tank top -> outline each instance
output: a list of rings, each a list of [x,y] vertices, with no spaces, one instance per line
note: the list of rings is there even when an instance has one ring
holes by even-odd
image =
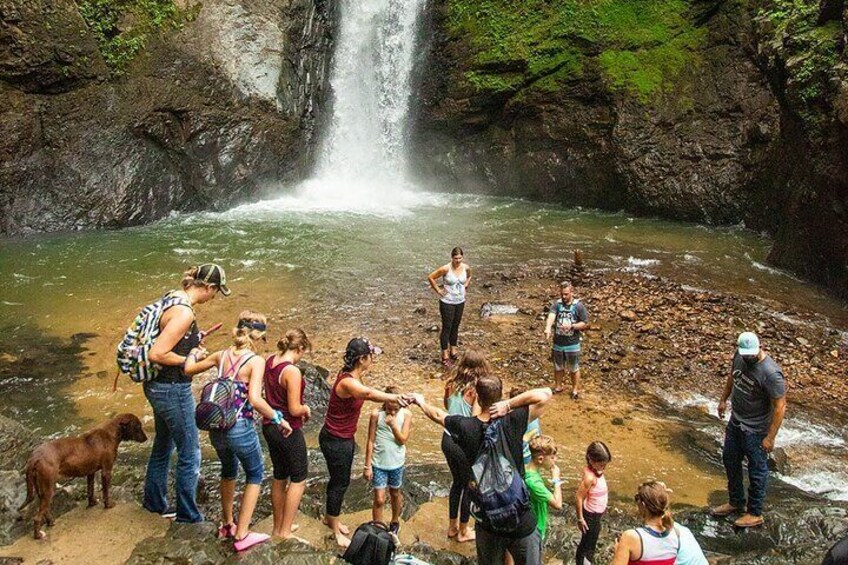
[[[473,410],[473,406],[469,404],[465,401],[463,391],[456,391],[449,396],[447,400],[447,409],[448,415],[459,415],[468,417],[472,416]],[[451,436],[451,434],[445,429],[444,434]]]
[[[231,349],[227,349],[222,356],[221,362],[219,368],[219,377],[230,374],[234,384],[235,390],[235,396],[233,405],[237,412],[237,419],[254,420],[254,412],[252,407],[249,402],[248,383],[239,379],[238,372],[255,354],[250,351],[234,359],[232,354]],[[226,372],[224,370],[224,364],[225,360],[229,361],[229,366]]]
[[[608,502],[608,488],[606,479],[604,475],[596,476],[597,478],[594,486],[590,489],[584,501],[584,509],[589,512],[600,514],[604,512],[607,508]],[[586,467],[585,471],[594,474],[592,468]]]
[[[380,410],[378,417],[378,422],[375,437],[374,451],[372,457],[372,465],[383,470],[392,470],[397,469],[403,466],[405,462],[406,446],[398,444],[390,427],[385,422],[386,414],[384,410]],[[406,417],[406,411],[402,409],[396,414],[397,427],[402,428],[404,422]]]
[[[455,275],[450,266],[447,273],[443,276],[443,286],[448,293],[440,299],[442,303],[454,305],[464,303],[466,299],[465,292],[465,283],[467,280],[467,276],[465,267],[461,267],[461,271],[459,276]]]
[[[288,410],[288,402],[287,391],[280,382],[281,374],[287,367],[293,365],[288,361],[284,361],[274,367],[273,364],[276,355],[272,355],[266,361],[264,380],[265,396],[266,400],[271,407],[280,411],[293,430],[300,429],[303,427],[303,417],[292,417]],[[304,393],[306,385],[305,379],[301,377],[300,403],[304,404]],[[272,423],[266,418],[263,418],[263,426]]]
[[[325,418],[324,426],[329,433],[334,436],[341,439],[351,439],[354,437],[364,399],[357,399],[353,397],[343,399],[337,395],[337,388],[340,382],[347,378],[353,378],[348,372],[341,372],[337,376],[331,391]]]
[[[199,346],[200,342],[200,333],[196,321],[192,321],[190,328],[171,350],[172,352],[182,356],[186,356],[195,348]],[[189,383],[193,380],[191,376],[184,374],[182,366],[169,366],[163,365],[159,370],[154,382],[169,383]]]
[[[629,561],[629,565],[674,565],[680,546],[680,541],[676,533],[673,528],[663,533],[659,533],[647,527],[641,526],[635,530],[641,539],[642,550],[642,554],[639,560],[633,561]]]

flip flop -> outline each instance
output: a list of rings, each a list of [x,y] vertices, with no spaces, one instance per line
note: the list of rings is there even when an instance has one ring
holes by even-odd
[[[219,527],[218,532],[218,539],[235,538],[236,524],[231,523],[229,524],[223,524]]]
[[[579,400],[579,393],[575,391],[574,390],[571,394],[571,399],[574,400]]]
[[[234,547],[237,552],[242,552],[252,547],[270,540],[270,535],[253,532],[249,533],[243,538],[234,542]]]
[[[553,390],[553,394],[559,394],[565,391],[563,387],[555,387]]]

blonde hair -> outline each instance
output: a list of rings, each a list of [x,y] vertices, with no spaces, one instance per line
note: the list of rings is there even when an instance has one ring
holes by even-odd
[[[491,367],[484,353],[480,349],[472,348],[466,351],[461,357],[456,367],[451,373],[447,381],[446,386],[451,388],[453,392],[460,391],[464,392],[469,387],[474,387],[477,381],[481,377],[491,375],[492,372]]]
[[[670,507],[670,496],[671,490],[661,481],[650,480],[643,483],[638,487],[635,499],[641,512],[652,518],[662,517],[662,526],[665,531],[670,530],[674,524]]]
[[[264,339],[266,334],[266,330],[259,330],[243,324],[243,322],[251,323],[252,322],[258,322],[264,325],[268,324],[266,316],[260,313],[247,310],[240,313],[238,324],[233,330],[233,345],[238,349],[246,348],[255,351],[255,342]]]
[[[204,287],[213,286],[200,279],[196,278],[199,272],[199,266],[194,266],[184,271],[181,283],[183,290],[187,290],[192,287]]]
[[[558,448],[553,438],[545,435],[540,435],[532,438],[529,442],[529,447],[532,457],[535,458],[541,456],[555,455],[558,451]]]
[[[303,349],[303,351],[311,351],[311,343],[305,332],[299,328],[295,328],[287,331],[285,335],[278,340],[277,345],[277,350],[281,353],[291,350]]]

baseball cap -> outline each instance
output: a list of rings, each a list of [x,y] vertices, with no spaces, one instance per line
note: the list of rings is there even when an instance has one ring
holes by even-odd
[[[358,337],[351,340],[348,344],[346,349],[345,358],[351,359],[355,359],[362,356],[370,354],[378,355],[383,353],[382,348],[372,345],[368,339],[364,337]]]
[[[756,334],[752,332],[742,332],[739,336],[737,340],[738,351],[739,355],[743,356],[758,355],[760,351],[760,343]]]
[[[224,269],[219,265],[209,263],[211,264],[204,264],[199,266],[197,275],[195,277],[196,280],[200,280],[207,284],[217,286],[222,294],[225,296],[229,296],[231,294],[231,290],[227,286],[226,275]]]

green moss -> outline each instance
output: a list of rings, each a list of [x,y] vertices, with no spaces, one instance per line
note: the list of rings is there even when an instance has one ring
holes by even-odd
[[[842,34],[842,23],[834,20],[818,26],[819,2],[811,0],[769,0],[758,12],[757,19],[760,24],[761,42],[772,45],[783,62],[786,73],[787,97],[795,103],[799,117],[809,125],[816,126],[825,119],[834,93],[831,78],[840,61]]]
[[[661,91],[668,91],[684,70],[697,65],[699,48],[707,32],[694,28],[688,16],[688,1],[678,0],[448,0],[448,31],[457,38],[467,42],[473,51],[473,69],[465,74],[467,84],[477,90],[503,91],[505,86],[515,91],[524,88],[557,91],[569,82],[584,76],[590,59],[596,59],[601,70],[611,89],[634,93],[645,102]],[[508,74],[508,78],[497,80],[498,74]],[[485,80],[480,80],[479,71],[486,74]]]
[[[199,4],[189,9],[181,9],[171,0],[82,0],[79,4],[80,13],[99,43],[101,53],[114,75],[123,73],[127,65],[144,47],[149,38],[154,34],[181,28],[185,22],[195,18]]]

